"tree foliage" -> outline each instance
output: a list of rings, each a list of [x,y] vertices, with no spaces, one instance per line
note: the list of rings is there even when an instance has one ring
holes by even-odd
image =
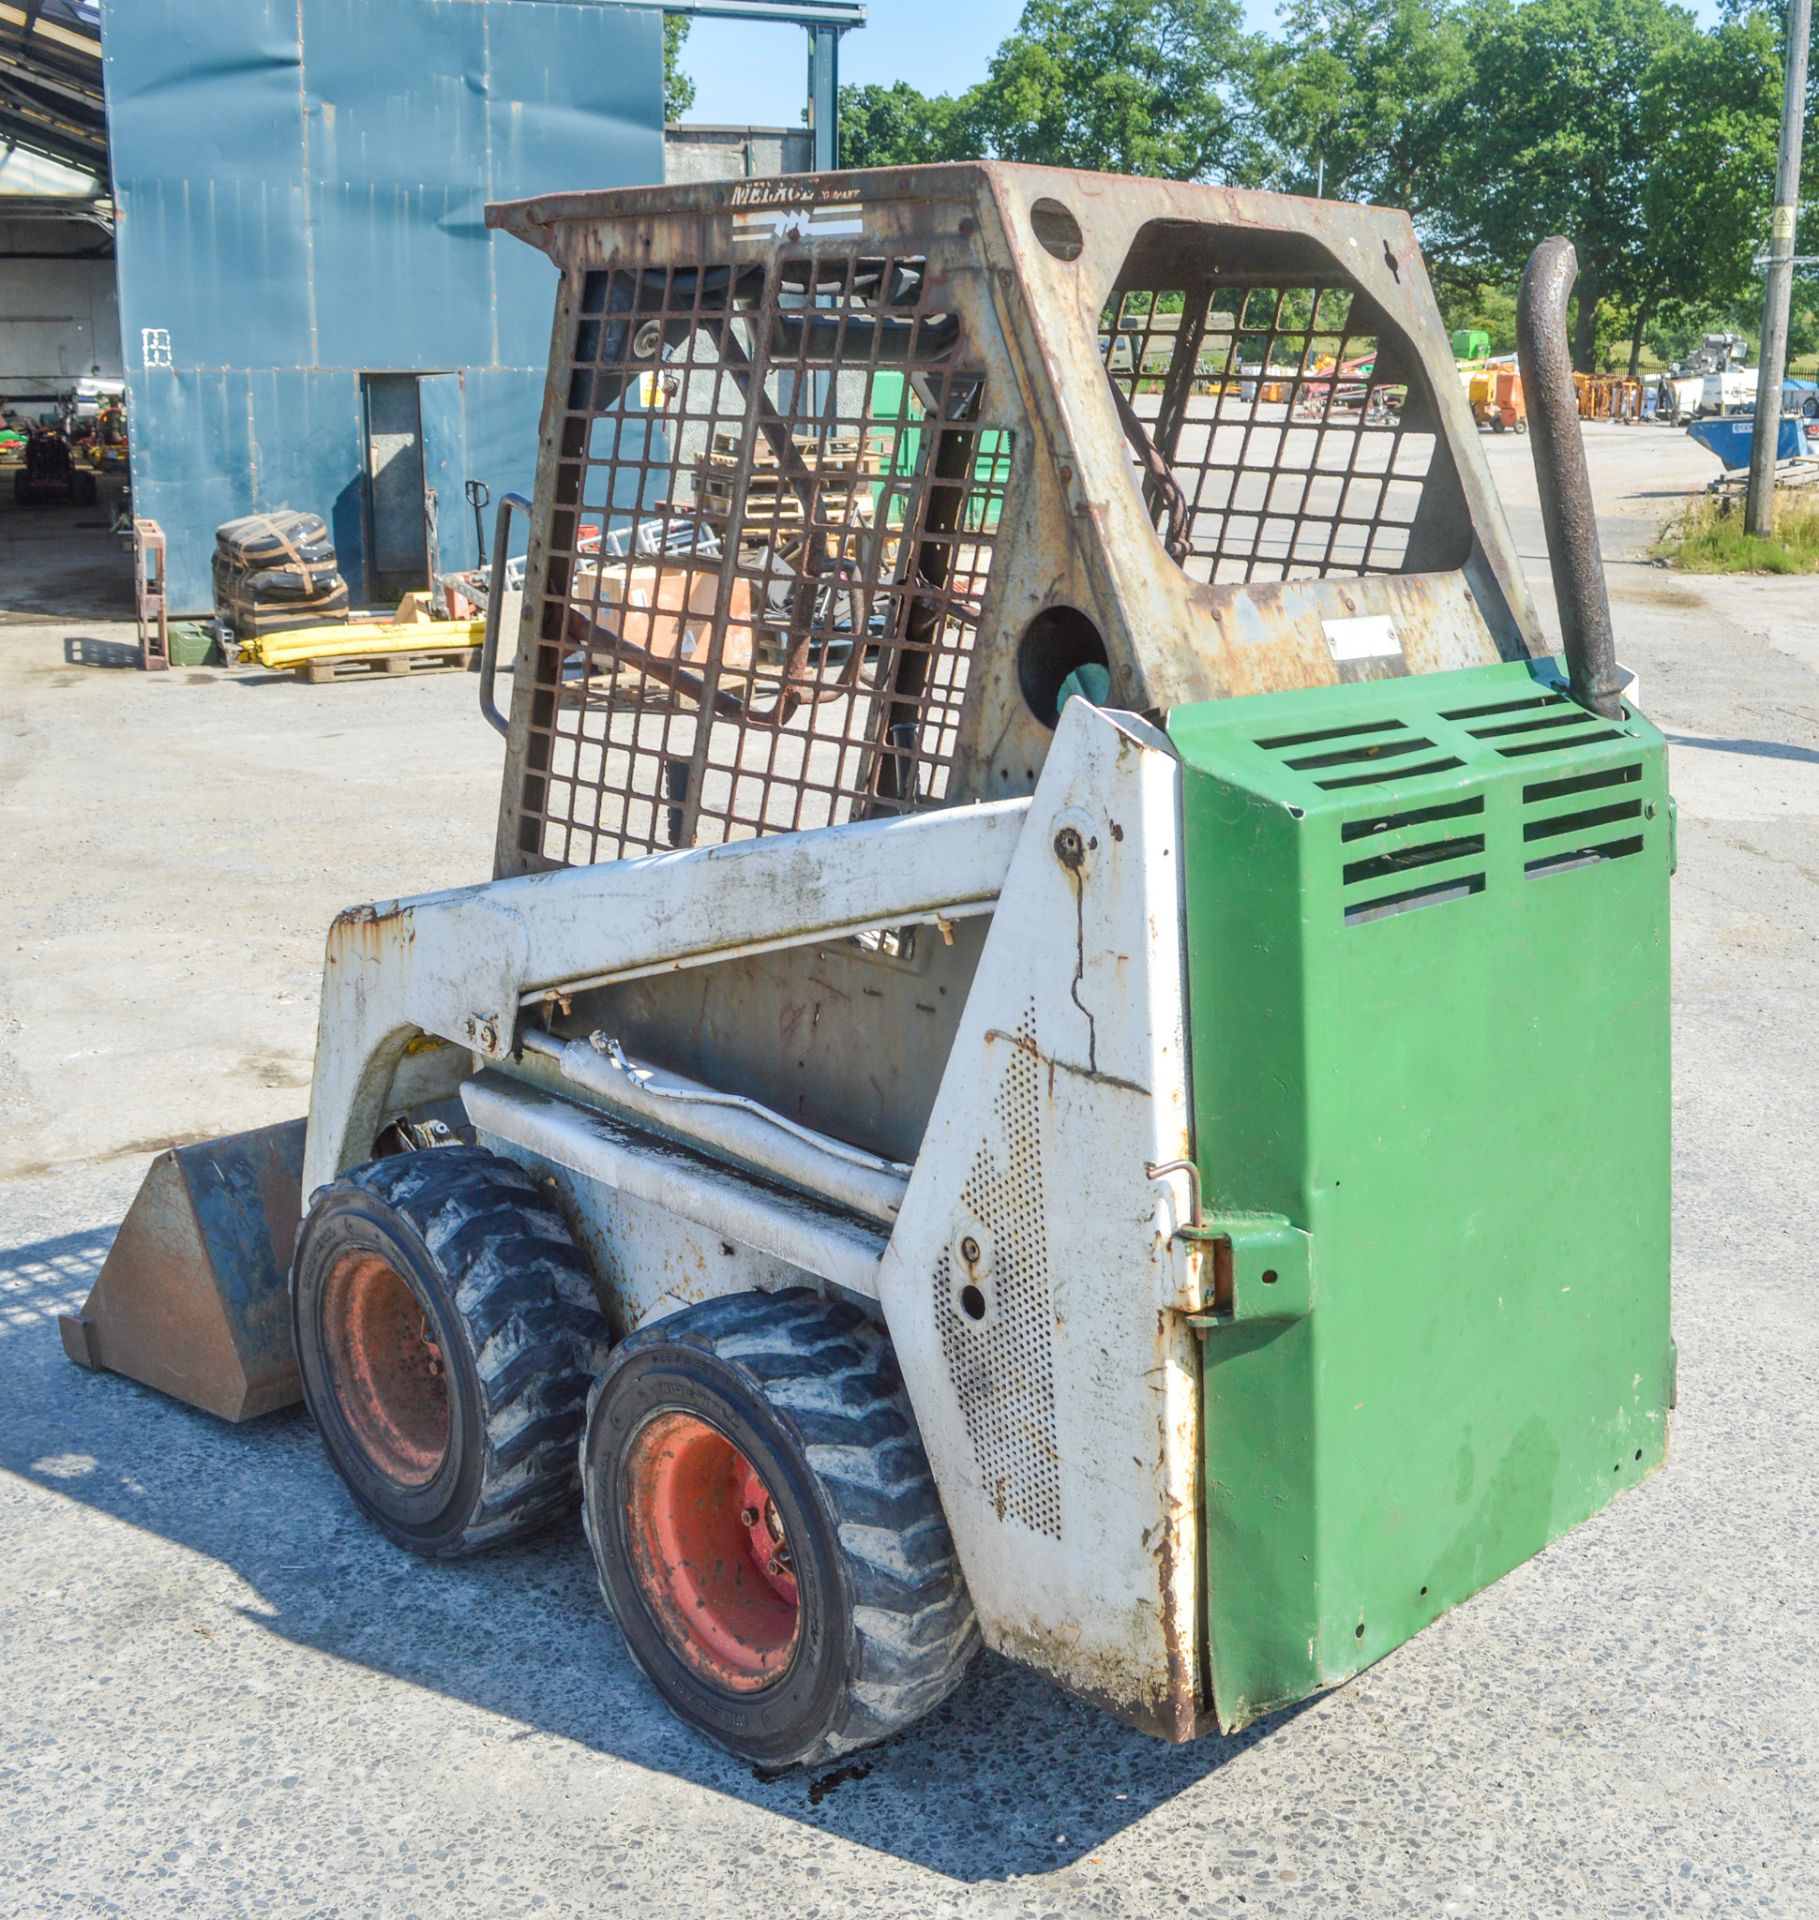
[[[1061,166],[1185,179],[1227,178],[1244,163],[1245,81],[1256,43],[1243,27],[1239,0],[1028,0],[1015,33],[999,47],[970,113],[982,149],[1003,158]]]
[[[681,67],[682,48],[690,32],[691,21],[686,15],[666,14],[663,18],[663,95],[665,122],[675,123],[693,106],[696,96],[695,82]]]
[[[1465,20],[1458,9],[1429,0],[1291,0],[1282,10],[1283,38],[1263,49],[1255,68],[1254,97],[1268,184],[1284,192],[1311,193],[1318,187],[1328,197],[1404,206],[1414,213],[1441,217],[1449,207],[1451,134],[1472,73]]]
[[[979,157],[978,135],[973,123],[977,91],[963,96],[925,96],[903,81],[890,85],[844,86],[840,101],[840,160],[843,167],[857,168],[916,164]]]
[[[1776,164],[1782,67],[1771,24],[1759,14],[1720,25],[1714,32],[1685,35],[1657,63],[1645,97],[1645,140],[1649,163],[1643,197],[1649,240],[1647,260],[1636,277],[1631,369],[1650,326],[1663,309],[1736,305],[1761,289],[1753,254],[1764,235]]]
[[[1603,303],[1635,299],[1646,277],[1648,244],[1646,188],[1648,176],[1647,103],[1653,70],[1678,35],[1697,31],[1690,14],[1661,0],[1488,0],[1470,20],[1473,73],[1455,134],[1457,163],[1471,193],[1454,195],[1460,251],[1466,258],[1509,271],[1548,233],[1567,233],[1579,254],[1574,350],[1577,365],[1591,367]]]
[[[887,165],[988,156],[1062,166],[1225,182],[1406,207],[1414,218],[1450,321],[1481,312],[1503,345],[1519,271],[1536,241],[1556,231],[1572,238],[1581,260],[1574,342],[1578,365],[1639,356],[1645,343],[1720,323],[1761,296],[1753,256],[1764,240],[1777,141],[1784,33],[1779,7],[1760,0],[1720,0],[1721,19],[1709,29],[1672,0],[1282,0],[1280,36],[1267,40],[1246,31],[1239,0],[1030,0],[979,84],[954,95],[926,96],[904,83],[843,89],[842,164]],[[1819,251],[1819,203],[1800,242]],[[1819,138],[1805,156],[1819,202]]]

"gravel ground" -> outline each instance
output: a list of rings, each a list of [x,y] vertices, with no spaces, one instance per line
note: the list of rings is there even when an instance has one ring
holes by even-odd
[[[841,1769],[768,1781],[691,1739],[656,1705],[600,1607],[578,1527],[467,1566],[424,1566],[356,1519],[300,1414],[237,1430],[62,1359],[53,1316],[81,1299],[152,1147],[299,1113],[306,1096],[322,929],[347,902],[470,880],[488,871],[499,752],[464,676],[309,688],[258,675],[120,673],[125,587],[101,529],[0,512],[0,876],[0,1676],[0,1916],[372,1917],[745,1911],[755,1898],[780,1915],[1788,1916],[1819,1914],[1814,1778],[1819,1700],[1819,1309],[1809,1280],[1819,915],[1819,595],[1808,581],[1700,581],[1668,575],[1639,558],[1659,515],[1709,468],[1679,436],[1604,428],[1589,435],[1621,645],[1673,747],[1682,865],[1675,889],[1678,1424],[1668,1469],[1343,1689],[1241,1736],[1173,1750],[1132,1734],[991,1657],[922,1729]],[[1543,607],[1550,604],[1525,443],[1486,442]]]

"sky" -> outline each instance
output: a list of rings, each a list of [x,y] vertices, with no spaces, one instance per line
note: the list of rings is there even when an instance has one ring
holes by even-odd
[[[983,76],[995,47],[1014,29],[1022,0],[868,0],[868,24],[843,36],[840,77],[845,84],[909,82],[925,93],[957,91]],[[807,90],[807,35],[792,25],[695,20],[682,61],[697,86],[697,98],[687,118],[697,124],[798,125]]]
[[[1022,0],[868,0],[868,24],[843,36],[840,79],[849,84],[907,81],[925,93],[956,92],[983,77],[996,46],[1015,29]],[[806,95],[806,34],[791,25],[696,20],[684,52],[684,66],[697,84],[697,99],[687,118],[696,124],[798,125]],[[1272,30],[1276,23],[1275,0],[1245,0],[1246,21],[1255,30]],[[1716,16],[1716,0],[1692,0],[1693,10],[1708,26]]]

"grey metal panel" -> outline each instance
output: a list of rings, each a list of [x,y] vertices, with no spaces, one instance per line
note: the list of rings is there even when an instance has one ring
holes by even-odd
[[[180,525],[210,530],[246,508],[234,477],[252,466],[251,381],[245,373],[160,370],[128,374],[135,432],[141,419],[155,421],[160,451],[153,470],[137,448],[133,449],[135,512],[165,525],[168,514]],[[202,545],[197,556],[199,580],[194,592],[170,595],[171,611],[196,611],[211,601],[210,546]]]
[[[461,480],[476,477],[487,483],[495,500],[506,490],[529,494],[535,471],[538,433],[544,375],[542,369],[481,368],[463,374],[463,454]],[[443,494],[440,518],[442,563],[445,569],[469,566],[477,560],[472,514],[456,485],[452,497]],[[514,525],[515,552],[523,552],[524,522],[520,517]]]
[[[114,189],[118,205],[117,241],[129,380],[141,357],[141,328],[167,328],[175,365],[185,368],[309,364],[306,183],[303,174],[303,102],[299,79],[301,51],[294,0],[135,1],[104,10],[104,59]]]
[[[387,6],[382,42],[376,45],[371,0],[302,0],[305,81],[310,102],[309,147],[319,363],[375,369],[449,367],[492,358],[486,251],[475,243],[490,166],[486,112],[488,18],[499,9],[473,4]]]
[[[468,475],[464,420],[465,410],[464,379],[459,373],[424,375],[419,381],[419,412],[424,483],[431,503],[429,518],[433,537],[432,565],[441,572],[473,563],[473,515],[463,495],[463,481]]]
[[[104,52],[119,229],[119,286],[136,508],[166,527],[172,611],[205,610],[214,527],[226,517],[288,505],[327,515],[354,598],[366,594],[360,372],[465,371],[461,408],[465,471],[499,491],[530,485],[556,278],[545,260],[486,231],[486,201],[559,189],[658,181],[662,176],[661,15],[568,0],[133,0],[106,9]],[[473,558],[471,516],[440,499],[445,565]]]

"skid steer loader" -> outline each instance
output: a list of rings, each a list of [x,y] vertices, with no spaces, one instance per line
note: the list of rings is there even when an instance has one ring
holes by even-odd
[[[633,1657],[685,1721],[754,1763],[813,1762],[900,1730],[951,1692],[980,1641],[1166,1739],[1237,1728],[1345,1679],[1605,1505],[1664,1460],[1674,1387],[1668,1280],[1668,885],[1674,838],[1663,747],[1615,668],[1563,339],[1571,248],[1546,242],[1523,288],[1523,366],[1567,655],[1551,658],[1493,491],[1409,221],[1396,211],[985,163],[554,197],[491,208],[490,224],[542,248],[561,269],[534,501],[502,500],[494,552],[528,509],[529,558],[507,716],[496,708],[497,594],[479,698],[507,743],[493,878],[468,888],[345,911],[329,932],[308,1125],[166,1155],[67,1340],[71,1352],[239,1418],[303,1395],[352,1497],[390,1538],[425,1556],[467,1553],[581,1507],[605,1596]]]

